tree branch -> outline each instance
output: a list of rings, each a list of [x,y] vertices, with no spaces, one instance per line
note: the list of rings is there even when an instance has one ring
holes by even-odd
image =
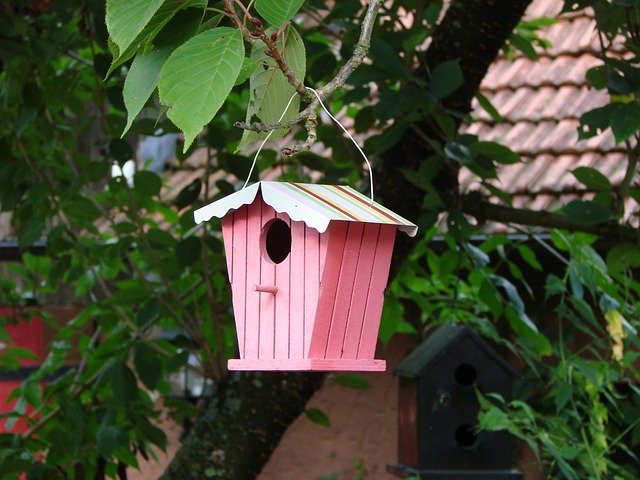
[[[522,225],[545,227],[594,234],[611,239],[640,245],[640,230],[613,222],[590,224],[576,222],[563,215],[549,212],[521,209],[493,204],[482,199],[479,194],[471,194],[459,196],[459,209],[464,213],[470,215],[481,221],[494,221],[502,223],[512,223]]]
[[[315,119],[315,112],[319,105],[319,100],[307,90],[301,82],[299,86],[293,83],[287,74],[290,69],[283,60],[283,67],[273,54],[273,50],[269,48],[272,56],[285,76],[289,79],[289,82],[309,105],[294,118],[286,121],[269,124],[236,122],[235,126],[246,130],[267,132],[281,128],[288,128],[298,123],[304,123],[308,133],[307,141],[302,145],[292,147],[284,149],[285,155],[289,156],[302,151],[308,150],[315,140],[314,122],[309,122],[310,119]],[[323,87],[316,90],[321,99],[326,98],[339,88],[343,87],[346,81],[353,72],[365,59],[370,48],[371,36],[375,22],[382,0],[371,0],[363,19],[359,38],[352,55],[340,69],[334,78]],[[313,100],[309,101],[312,96]],[[265,40],[265,44],[269,45]]]

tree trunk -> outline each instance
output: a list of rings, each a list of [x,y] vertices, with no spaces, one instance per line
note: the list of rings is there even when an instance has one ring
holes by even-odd
[[[302,413],[307,402],[322,383],[325,375],[313,373],[259,373],[234,374],[204,415],[198,421],[191,433],[163,476],[163,480],[179,480],[209,478],[230,479],[251,479],[258,475],[290,423]],[[445,107],[467,112],[480,83],[488,68],[520,19],[531,0],[458,0],[453,2],[434,35],[433,41],[424,58],[426,64],[431,67],[447,60],[458,58],[464,75],[464,85],[444,101]],[[408,129],[400,142],[380,160],[376,193],[389,208],[402,214],[416,212],[416,205],[421,205],[424,192],[408,183],[400,171],[401,168],[415,170],[433,153],[420,135],[437,138],[426,118],[415,125],[415,129]],[[449,165],[440,173],[438,190],[448,202],[457,199],[457,169]],[[407,255],[412,245],[404,235],[399,235],[393,264],[398,265]]]
[[[257,476],[275,448],[289,425],[303,412],[308,401],[323,383],[325,375],[320,373],[244,372],[231,374],[219,388],[216,397],[186,438],[181,448],[161,478],[165,480],[238,479],[251,479]]]
[[[443,19],[434,32],[432,43],[424,55],[423,62],[426,67],[422,76],[428,78],[428,72],[439,64],[449,60],[459,60],[464,80],[463,85],[442,101],[443,107],[467,114],[471,109],[471,103],[489,67],[522,17],[531,0],[459,0],[452,3]],[[441,135],[431,120],[423,119],[407,129],[399,142],[378,159],[377,195],[387,207],[403,215],[419,212],[425,192],[407,182],[401,170],[415,171],[435,153],[424,137],[438,142]],[[445,162],[432,183],[447,208],[458,208],[458,165],[452,162]],[[394,264],[392,274],[409,252],[416,240],[403,235],[398,237],[394,253]],[[461,117],[454,117],[456,127],[460,127]]]

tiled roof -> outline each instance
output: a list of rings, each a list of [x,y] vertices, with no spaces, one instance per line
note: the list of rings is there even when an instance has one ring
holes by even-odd
[[[260,192],[264,202],[280,213],[287,213],[292,220],[301,221],[322,233],[326,230],[330,222],[335,220],[344,221],[396,225],[402,231],[413,237],[417,232],[417,226],[348,186],[326,185],[280,182],[261,181],[196,210],[194,214],[196,223],[207,221],[213,217],[223,218],[228,212],[237,209],[244,205],[251,204]]]
[[[551,43],[551,47],[545,50],[538,48],[539,59],[534,61],[521,54],[512,60],[502,55],[495,61],[481,85],[481,93],[489,99],[502,117],[502,122],[497,122],[476,103],[471,114],[476,121],[465,128],[465,132],[479,136],[481,140],[503,143],[519,154],[524,161],[519,164],[499,166],[500,183],[494,184],[509,194],[515,207],[538,209],[552,209],[560,206],[559,197],[563,200],[591,195],[583,186],[576,181],[570,171],[580,166],[595,167],[615,184],[620,182],[624,175],[624,150],[616,146],[610,130],[589,140],[578,141],[579,116],[591,109],[605,105],[608,101],[607,93],[590,88],[585,76],[589,69],[602,63],[597,57],[599,44],[595,29],[595,23],[589,12],[559,14],[563,3],[556,0],[534,0],[528,10],[525,20],[543,17],[557,18],[556,23],[539,31],[538,35]],[[465,169],[460,175],[460,184],[467,190],[482,190],[478,178]]]

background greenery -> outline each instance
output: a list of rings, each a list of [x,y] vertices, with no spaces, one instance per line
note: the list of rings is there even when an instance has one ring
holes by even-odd
[[[468,323],[526,364],[511,403],[487,394],[479,424],[486,429],[507,429],[533,448],[549,478],[638,478],[635,449],[640,441],[636,360],[638,356],[637,313],[640,286],[632,274],[638,263],[638,233],[623,217],[626,199],[640,200],[636,183],[640,79],[637,68],[639,9],[633,0],[581,0],[566,3],[565,10],[594,10],[603,48],[602,65],[588,74],[593,87],[609,91],[611,104],[582,116],[581,139],[609,128],[627,153],[624,184],[614,186],[594,168],[573,171],[578,181],[600,193],[592,199],[573,201],[555,213],[542,212],[525,223],[520,210],[507,207],[508,218],[496,218],[490,205],[461,192],[456,181],[460,169],[470,169],[486,181],[500,176],[500,165],[522,161],[506,147],[457,133],[487,68],[500,49],[535,52],[537,23],[520,23],[529,1],[391,1],[379,6],[371,43],[360,36],[366,7],[354,0],[335,2],[258,0],[251,4],[197,0],[1,1],[0,6],[0,199],[3,212],[9,212],[21,260],[7,264],[0,286],[2,304],[17,309],[3,323],[30,318],[33,309],[61,290],[82,312],[58,331],[49,356],[15,393],[17,408],[4,416],[11,423],[26,417],[29,427],[25,435],[0,434],[0,478],[13,479],[20,471],[35,479],[126,478],[125,468],[167,441],[154,422],[163,406],[179,419],[196,415],[198,421],[164,478],[255,478],[289,423],[305,410],[305,403],[325,378],[320,374],[228,374],[225,363],[237,348],[218,222],[198,228],[193,223],[193,209],[230,193],[248,174],[251,161],[246,148],[266,134],[234,127],[235,122],[274,124],[296,90],[299,94],[283,119],[288,122],[313,99],[303,85],[316,87],[361,137],[377,171],[376,196],[387,206],[418,222],[422,231],[416,240],[399,239],[380,336],[386,342],[398,331],[423,337],[435,326],[452,322]],[[301,122],[315,133],[324,156],[309,152],[308,131],[295,126],[287,141],[302,152],[291,157],[263,150],[255,174],[274,170],[287,180],[349,183],[367,189],[360,158],[334,125],[320,122],[312,109]],[[140,136],[162,136],[180,132],[185,136],[178,143],[175,162],[159,173],[143,162],[130,180],[111,171],[132,159]],[[170,396],[169,375],[187,364],[186,346],[194,346],[200,362],[189,367],[215,382],[216,390],[203,410]],[[555,228],[547,239],[531,236],[526,243],[501,234],[476,239],[471,218]],[[189,156],[201,151],[203,173],[181,189],[170,188],[172,175],[194,168]],[[0,367],[11,371],[31,352],[9,346],[2,350]],[[80,364],[41,384],[67,362],[72,351],[80,353]],[[624,46],[627,56],[606,57],[604,50],[615,43]],[[554,320],[544,324],[539,306],[544,303]],[[308,418],[325,424],[322,413],[310,409]],[[559,260],[560,268],[548,269],[548,254]],[[358,377],[345,377],[346,385],[359,386]],[[177,332],[171,343],[159,331]],[[367,51],[371,62],[358,65]],[[54,324],[43,309],[36,313]],[[0,340],[10,341],[3,327]]]

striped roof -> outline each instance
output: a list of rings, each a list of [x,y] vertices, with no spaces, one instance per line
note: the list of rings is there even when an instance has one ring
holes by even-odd
[[[229,212],[253,202],[259,192],[262,194],[263,201],[280,213],[286,213],[292,220],[300,221],[322,233],[327,229],[330,221],[346,221],[395,225],[402,231],[412,237],[416,235],[418,227],[414,224],[348,186],[327,185],[281,182],[261,181],[201,208],[194,212],[195,223],[201,223],[215,217],[222,218]]]

